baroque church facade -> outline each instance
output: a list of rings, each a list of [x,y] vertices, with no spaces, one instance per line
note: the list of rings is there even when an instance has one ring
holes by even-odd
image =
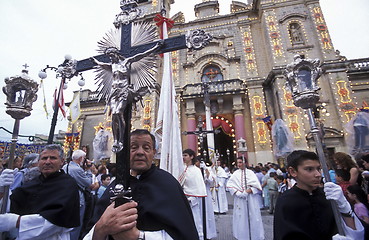
[[[185,34],[190,30],[201,29],[213,36],[213,40],[204,49],[196,51],[180,50],[172,52],[173,81],[175,85],[179,110],[181,131],[196,131],[199,120],[205,119],[204,92],[204,82],[208,83],[213,128],[221,130],[215,136],[215,146],[225,163],[230,165],[237,155],[237,141],[242,138],[246,140],[247,154],[251,164],[282,161],[273,155],[273,145],[270,127],[276,119],[282,119],[293,134],[295,149],[315,150],[309,123],[305,110],[294,106],[291,92],[286,86],[286,79],[283,73],[287,64],[291,63],[296,54],[308,59],[320,59],[324,73],[319,79],[320,99],[314,111],[316,120],[324,131],[324,144],[328,153],[340,151],[347,152],[345,124],[351,120],[364,104],[369,102],[369,88],[368,59],[347,60],[335,50],[318,0],[255,0],[233,1],[230,7],[230,14],[219,15],[219,1],[200,0],[194,7],[196,19],[186,23],[184,15],[180,12],[170,17],[175,23],[169,34],[169,37]],[[109,130],[109,117],[104,114],[105,102],[98,102],[96,93],[85,89],[80,95],[82,113],[79,119],[68,127],[69,139],[68,144],[74,143],[74,147],[88,146],[91,160],[93,157],[93,140],[100,129]],[[159,96],[155,93],[143,97],[143,104],[133,111],[132,128],[146,128],[152,131],[155,127]],[[140,1],[139,6],[147,13],[145,18],[152,19],[160,10],[163,3],[159,0]],[[199,143],[196,135],[182,135],[182,148],[199,149]],[[158,82],[161,82],[161,63],[159,58]],[[165,1],[166,9],[170,9],[172,1]]]

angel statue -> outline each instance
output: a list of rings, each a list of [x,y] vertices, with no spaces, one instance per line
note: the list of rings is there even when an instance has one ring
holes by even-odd
[[[93,61],[104,70],[112,74],[112,78],[108,79],[108,82],[103,83],[103,84],[111,86],[110,91],[106,99],[107,104],[110,108],[108,114],[112,116],[112,129],[114,140],[112,151],[117,153],[123,149],[124,127],[125,129],[124,112],[128,103],[136,102],[142,98],[149,90],[149,86],[134,87],[130,80],[131,70],[131,64],[138,61],[159,49],[164,44],[163,40],[159,40],[153,47],[145,51],[130,57],[126,57],[122,56],[117,47],[109,47],[105,49],[105,54],[109,56],[111,62],[107,63],[99,61],[95,58],[91,57]],[[108,83],[110,81],[111,85]]]

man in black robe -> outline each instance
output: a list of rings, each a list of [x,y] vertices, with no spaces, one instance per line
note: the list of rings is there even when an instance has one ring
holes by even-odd
[[[47,145],[40,155],[39,162],[40,176],[15,189],[10,197],[11,202],[10,209],[11,213],[5,214],[0,216],[1,221],[3,225],[1,229],[5,231],[16,231],[19,239],[69,239],[69,233],[72,228],[79,225],[79,203],[78,188],[74,179],[62,171],[61,168],[64,162],[64,151],[60,145],[53,144]]]
[[[295,179],[297,183],[292,189],[288,190],[278,198],[275,210],[274,221],[274,240],[313,240],[317,239],[322,240],[331,240],[332,236],[341,237],[337,233],[337,229],[330,202],[326,199],[330,199],[335,201],[342,218],[342,226],[346,235],[352,239],[363,239],[364,235],[364,231],[362,225],[352,211],[350,205],[345,198],[340,187],[334,183],[328,182],[324,184],[324,189],[320,187],[322,177],[321,172],[321,166],[318,157],[315,153],[302,150],[298,150],[291,153],[287,158],[288,169],[290,173]]]
[[[85,238],[86,239],[104,239],[109,235],[113,235],[115,239],[149,239],[154,236],[157,239],[170,237],[177,240],[194,240],[199,239],[190,207],[181,187],[178,182],[172,175],[165,171],[157,168],[153,163],[153,159],[155,152],[155,138],[146,130],[137,130],[131,133],[130,157],[131,173],[130,183],[134,202],[124,204],[114,209],[113,204],[110,204],[111,189],[116,185],[114,181],[105,192],[97,204],[94,219],[97,222],[94,228]]]

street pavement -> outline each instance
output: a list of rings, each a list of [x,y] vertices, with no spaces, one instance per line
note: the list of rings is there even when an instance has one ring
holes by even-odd
[[[214,240],[235,240],[237,239],[233,237],[232,229],[232,225],[233,203],[233,196],[231,196],[228,191],[227,194],[229,211],[225,214],[216,214],[215,217],[217,229],[217,238],[212,239]],[[264,228],[265,236],[265,240],[273,240],[273,215],[269,214],[267,210],[261,210],[263,224]]]

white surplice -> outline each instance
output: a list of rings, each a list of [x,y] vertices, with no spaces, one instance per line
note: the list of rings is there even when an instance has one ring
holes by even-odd
[[[211,192],[211,190],[216,182],[215,176],[211,168],[207,167],[204,172],[205,178],[205,182],[207,194],[206,201],[206,217],[207,223],[206,227],[207,231],[207,239],[210,239],[218,237],[217,236],[216,226],[214,212],[213,204],[213,200]],[[208,172],[210,176],[207,176],[206,172]]]
[[[257,190],[261,190],[261,186],[259,181],[254,172],[246,168],[246,185],[245,182],[245,171],[238,168],[230,178],[227,184],[227,188],[234,197],[233,224],[233,236],[238,239],[250,239],[250,235],[252,240],[264,240],[264,230],[258,201],[257,196]],[[248,194],[246,198],[241,198],[235,195],[237,191],[245,193],[246,189],[251,189],[252,193]]]
[[[226,183],[228,176],[224,169],[221,167],[214,167],[213,170],[216,176],[216,184],[214,188],[212,190],[213,200],[214,198],[213,204],[214,212],[219,213],[226,213],[228,210],[228,203],[226,193]]]
[[[194,219],[198,234],[199,234],[199,239],[204,239],[203,228],[203,224],[202,203],[203,205],[202,199],[207,196],[206,189],[203,176],[202,175],[201,170],[197,167],[193,165],[188,165],[185,169],[184,173],[180,176],[180,182],[183,188],[183,190],[188,199],[189,200]]]

